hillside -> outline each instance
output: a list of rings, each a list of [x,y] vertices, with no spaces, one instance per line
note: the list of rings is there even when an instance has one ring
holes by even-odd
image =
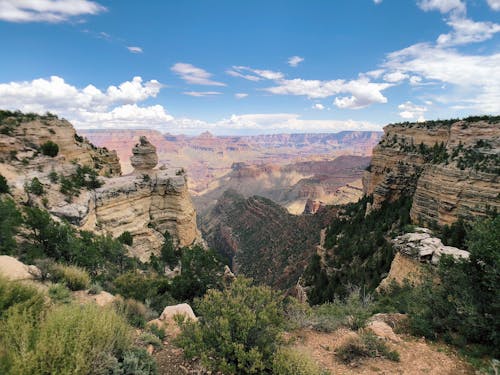
[[[227,190],[220,198],[215,206],[202,222],[201,229],[205,238],[210,246],[222,253],[231,260],[232,268],[235,272],[252,277],[258,282],[282,289],[289,288],[297,282],[320,240],[319,232],[335,213],[335,209],[322,209],[316,215],[296,216],[288,213],[284,208],[270,200],[259,196],[245,197],[232,190]]]

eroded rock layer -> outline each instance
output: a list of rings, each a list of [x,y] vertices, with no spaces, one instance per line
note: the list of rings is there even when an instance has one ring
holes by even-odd
[[[396,124],[386,126],[381,141],[374,149],[371,164],[363,179],[364,194],[373,194],[373,209],[378,209],[385,200],[394,201],[404,194],[413,196],[411,216],[414,223],[449,225],[461,218],[468,219],[473,217],[486,215],[489,210],[500,210],[500,118],[496,117],[472,118],[459,121],[452,121]]]

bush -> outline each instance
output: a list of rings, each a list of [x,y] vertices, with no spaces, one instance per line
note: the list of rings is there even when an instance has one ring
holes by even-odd
[[[79,290],[87,289],[90,284],[90,277],[87,272],[83,269],[75,266],[68,266],[59,264],[55,264],[52,268],[52,280],[55,281],[64,283],[69,289],[74,291]]]
[[[252,286],[249,279],[238,277],[232,284],[222,291],[210,289],[202,299],[197,301],[196,310],[202,318],[199,323],[187,321],[181,323],[182,332],[178,339],[178,344],[185,350],[185,354],[189,357],[199,356],[203,363],[210,368],[224,373],[255,374],[265,373],[271,370],[273,365],[273,357],[280,339],[280,335],[284,322],[279,296],[268,287],[258,286]]]
[[[138,339],[143,346],[146,346],[151,345],[157,349],[162,347],[162,342],[159,337],[149,332],[143,332],[139,337],[139,339]]]
[[[132,234],[128,231],[126,231],[122,233],[117,239],[120,243],[125,244],[129,246],[132,246],[133,244],[133,238]]]
[[[41,145],[41,148],[42,154],[48,156],[53,157],[57,156],[57,155],[59,151],[59,146],[55,143],[49,140],[50,141],[48,141]]]
[[[5,193],[9,193],[10,191],[7,180],[4,176],[0,174],[0,194]]]
[[[46,312],[46,316],[39,321],[29,317],[25,311],[17,310],[9,315],[5,321],[0,322],[0,346],[5,348],[3,355],[0,360],[6,373],[15,374],[75,374],[104,373],[102,357],[106,356],[121,357],[125,351],[129,349],[131,342],[131,335],[130,328],[123,319],[112,309],[99,307],[93,304],[81,305],[68,304],[56,306]]]
[[[336,298],[333,302],[313,307],[312,325],[314,329],[326,332],[331,332],[341,327],[347,327],[353,330],[357,330],[363,328],[368,318],[372,315],[374,307],[371,296],[362,294],[360,288],[353,288],[348,296],[344,299]]]
[[[45,303],[44,296],[34,287],[10,281],[5,278],[0,276],[0,319],[9,314],[9,309],[15,306],[22,309],[27,308],[33,308],[35,305],[37,311],[41,311]]]
[[[99,283],[95,282],[91,284],[89,290],[88,289],[88,294],[96,295],[101,293],[103,290],[103,289]]]
[[[48,294],[52,301],[56,302],[57,303],[63,303],[63,304],[71,302],[72,298],[70,290],[64,285],[62,284],[55,284],[51,286],[50,286],[48,290]]]
[[[17,244],[15,238],[19,227],[23,221],[21,214],[17,209],[14,201],[10,199],[0,199],[0,254],[4,254],[11,255],[15,253],[17,249]]]
[[[121,374],[148,375],[153,375],[157,374],[157,368],[156,363],[152,357],[143,349],[139,348],[135,348],[131,350],[126,352],[125,352],[121,366]]]
[[[388,359],[392,361],[400,361],[399,353],[393,351],[380,339],[372,334],[364,333],[357,337],[351,337],[341,346],[337,349],[335,354],[340,361],[346,364],[350,364],[354,362],[358,362],[365,358],[374,358],[378,357]]]
[[[147,330],[157,337],[162,341],[165,339],[166,335],[165,331],[162,327],[161,329],[157,324],[150,324],[147,326]]]
[[[156,315],[142,303],[136,300],[132,299],[124,299],[118,295],[114,300],[113,303],[115,310],[125,317],[128,322],[133,326],[142,328],[145,327],[146,322],[156,317]]]
[[[59,178],[58,174],[54,171],[51,171],[48,176],[51,183],[57,183],[59,179]]]
[[[28,185],[28,182],[25,186],[25,190],[30,193],[32,193],[38,196],[40,196],[45,193],[43,185],[39,180],[37,177],[34,177]]]
[[[326,373],[320,368],[314,360],[299,350],[290,348],[280,348],[274,357],[273,364],[273,374],[276,375],[321,375]]]

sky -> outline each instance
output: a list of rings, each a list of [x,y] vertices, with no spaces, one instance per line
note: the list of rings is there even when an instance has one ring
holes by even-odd
[[[49,111],[67,119],[80,129],[117,129],[148,128],[170,133],[198,134],[207,130],[215,134],[241,134],[335,132],[343,130],[379,130],[387,123],[463,117],[481,114],[500,114],[500,0],[127,0],[0,0],[0,108],[42,113]]]

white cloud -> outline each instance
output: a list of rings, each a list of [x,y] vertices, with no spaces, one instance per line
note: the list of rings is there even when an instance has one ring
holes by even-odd
[[[315,103],[312,107],[313,109],[320,110],[324,110],[325,108],[325,106],[323,104],[319,103]]]
[[[175,63],[171,68],[172,71],[178,75],[185,81],[189,84],[203,85],[218,86],[226,86],[226,84],[224,83],[211,80],[212,74],[207,72],[203,69],[196,67],[191,64],[183,63]]]
[[[448,46],[472,43],[477,42],[481,42],[492,38],[494,34],[500,32],[500,24],[489,22],[476,22],[469,19],[452,17],[447,23],[448,25],[452,27],[453,31],[449,33],[440,35],[437,40],[438,45]]]
[[[488,5],[494,10],[496,11],[500,11],[500,0],[487,0]]]
[[[233,66],[231,71],[228,71],[228,74],[239,77],[244,78],[248,80],[254,81],[258,81],[262,79],[275,80],[283,79],[284,75],[280,72],[277,72],[269,70],[252,69],[252,68],[245,66]],[[253,73],[249,75],[242,72],[248,72]]]
[[[395,83],[401,82],[409,77],[407,74],[401,73],[400,71],[396,71],[384,75],[383,79],[388,82]]]
[[[142,53],[143,53],[143,51],[141,47],[135,46],[127,46],[127,48],[130,52],[135,54]]]
[[[383,2],[381,1],[383,0],[373,0],[376,5],[377,3],[377,5]]]
[[[299,56],[293,56],[288,59],[287,64],[291,66],[292,67],[297,67],[300,63],[304,61],[304,58],[303,58]]]
[[[437,82],[446,86],[451,85],[453,95],[447,99],[443,95],[439,101],[455,101],[464,102],[470,108],[489,113],[500,113],[500,53],[488,55],[466,55],[457,51],[422,43],[389,54],[384,66],[389,69],[420,77],[428,82]]]
[[[196,97],[206,97],[223,94],[221,92],[213,91],[202,91],[204,92],[196,91],[189,91],[187,92],[183,92],[184,96],[185,95]]]
[[[422,10],[427,11],[437,10],[443,14],[447,13],[452,12],[456,14],[460,14],[465,13],[466,9],[465,3],[460,0],[419,0],[418,5]]]
[[[236,93],[235,96],[237,99],[242,99],[248,97],[248,94],[246,93]]]
[[[72,17],[87,15],[95,15],[106,10],[106,8],[96,2],[87,0],[0,0],[0,20],[12,22],[50,22],[54,23],[67,21]]]
[[[398,108],[401,112],[399,113],[402,118],[410,120],[411,119],[416,119],[420,122],[425,121],[424,117],[424,113],[427,112],[427,108],[423,106],[419,106],[414,104],[410,101],[408,101],[404,103],[399,105]]]

